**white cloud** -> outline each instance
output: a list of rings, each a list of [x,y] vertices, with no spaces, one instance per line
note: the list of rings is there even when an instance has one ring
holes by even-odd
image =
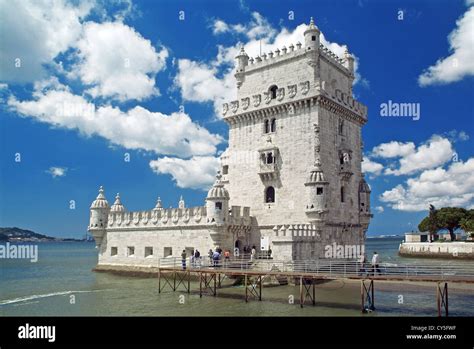
[[[49,174],[53,177],[53,178],[66,176],[67,168],[61,167],[51,167],[45,172]]]
[[[155,86],[155,74],[165,68],[166,59],[169,51],[163,47],[158,53],[149,40],[144,38],[132,28],[120,22],[112,22],[100,23],[89,22],[84,25],[83,34],[75,45],[77,49],[78,62],[74,65],[69,75],[71,77],[79,77],[84,84],[91,86],[87,92],[94,97],[110,97],[123,101],[131,99],[141,100],[160,93]]]
[[[375,175],[380,175],[383,169],[383,165],[379,163],[375,162],[371,160],[367,157],[363,157],[362,168],[362,172],[367,173],[371,173]]]
[[[473,205],[474,193],[474,158],[471,158],[465,162],[454,162],[446,169],[439,167],[432,169],[423,171],[418,177],[408,179],[404,185],[400,184],[390,190],[386,191],[380,196],[380,200],[390,205],[393,209],[405,211],[420,211],[427,210],[430,203],[436,207],[453,206],[470,207]]]
[[[214,34],[228,32],[236,34],[245,33],[246,43],[239,42],[232,46],[218,46],[218,52],[215,58],[209,62],[198,62],[187,59],[178,59],[178,72],[173,83],[181,92],[182,98],[187,101],[202,102],[213,102],[216,115],[220,114],[222,103],[235,98],[237,90],[235,79],[235,57],[243,44],[246,53],[251,57],[260,55],[260,45],[263,52],[269,52],[304,40],[304,32],[307,28],[307,24],[301,24],[291,31],[283,27],[279,32],[259,14],[255,12],[252,15],[252,21],[250,25],[230,25],[221,20],[215,20],[213,27]],[[327,41],[323,33],[321,33],[320,42],[342,58],[346,49],[346,45],[341,45]],[[360,82],[368,86],[368,81],[362,79],[358,71],[358,60],[355,56],[355,83]]]
[[[450,46],[451,55],[445,58],[439,59],[435,65],[429,67],[419,76],[418,81],[420,86],[424,86],[438,84],[446,84],[458,81],[465,77],[474,75],[474,5],[467,10],[467,11],[456,23],[457,27],[449,34],[448,39]],[[472,5],[474,1],[468,1],[467,4]]]
[[[382,206],[376,206],[374,209],[379,213],[383,213],[384,211],[384,207]]]
[[[35,99],[28,101],[18,101],[15,97],[11,96],[8,101],[8,106],[23,115],[32,117],[37,120],[57,127],[77,130],[86,136],[99,135],[113,143],[129,149],[142,149],[160,154],[183,156],[215,154],[217,145],[223,140],[221,136],[213,134],[193,122],[187,114],[175,112],[169,115],[149,111],[143,107],[137,106],[125,112],[116,107],[104,106],[97,108],[81,96],[73,95],[65,86],[57,86],[52,90],[48,84],[37,84],[44,88],[35,92]],[[54,85],[54,81],[50,84]]]
[[[214,183],[216,173],[220,165],[220,159],[212,156],[196,156],[189,159],[183,159],[166,157],[151,161],[150,166],[155,173],[162,174],[170,174],[176,182],[177,186],[182,188],[207,189]]]
[[[400,147],[394,147],[394,153],[385,152],[389,154],[394,154],[397,148],[400,154],[403,149],[406,153],[399,161],[399,169],[386,169],[385,174],[402,175],[412,174],[420,171],[437,167],[444,164],[453,158],[454,151],[451,143],[448,139],[435,135],[433,135],[427,143],[420,145],[415,151],[408,150],[403,148],[404,145]],[[392,145],[395,142],[391,142]]]
[[[415,152],[415,143],[411,142],[404,143],[395,141],[392,141],[388,143],[383,143],[377,146],[372,149],[372,156],[376,157],[385,158],[390,158],[401,157],[406,156]]]
[[[253,12],[251,15],[251,19],[249,23],[245,25],[241,24],[228,24],[222,20],[218,19],[214,21],[213,26],[213,33],[216,35],[225,33],[240,34],[244,34],[247,38],[251,40],[256,39],[263,37],[270,37],[274,36],[276,31],[270,24],[262,15],[257,12]]]
[[[52,64],[54,58],[68,50],[81,34],[82,26],[81,22],[89,13],[93,6],[93,1],[83,1],[76,7],[69,2],[61,0],[1,0],[0,22],[2,26],[2,32],[9,35],[2,35],[0,42],[0,60],[1,64],[0,75],[0,80],[8,82],[17,82],[21,83],[32,82],[46,76],[45,66]],[[20,68],[14,65],[20,61]]]

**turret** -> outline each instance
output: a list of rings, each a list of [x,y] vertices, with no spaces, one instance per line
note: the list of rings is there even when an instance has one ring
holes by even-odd
[[[90,209],[90,222],[88,230],[93,236],[96,242],[96,246],[100,246],[103,237],[107,226],[108,215],[110,210],[109,205],[105,197],[103,188],[104,187],[100,186],[99,193],[96,199],[92,203]]]
[[[354,75],[354,58],[349,52],[347,48],[346,49],[344,53],[344,65],[350,72],[353,77]]]
[[[309,177],[305,184],[306,187],[308,187],[308,195],[309,193],[308,201],[306,207],[306,213],[311,221],[323,221],[328,210],[327,209],[328,181],[326,181],[321,165],[320,160],[316,159],[315,163],[312,169],[311,169]]]
[[[180,199],[178,204],[178,208],[180,209],[184,209],[185,207],[185,202],[182,195],[181,197],[180,195]]]
[[[163,210],[162,202],[160,197],[158,197],[157,200],[155,208],[152,210],[156,211],[159,210]]]
[[[249,58],[245,51],[243,45],[238,55],[235,57],[237,61],[237,67],[235,76],[237,83],[237,87],[240,88],[240,87],[244,81],[245,77],[245,68],[248,64]]]
[[[111,206],[110,211],[111,212],[125,212],[125,208],[121,202],[120,195],[121,194],[117,193],[114,204]]]
[[[206,200],[207,222],[210,223],[215,223],[219,225],[226,223],[228,219],[229,203],[229,194],[221,180],[222,177],[219,170],[216,176],[216,180],[213,186],[209,191]]]
[[[364,178],[364,174],[362,174],[362,177],[359,183],[359,213],[361,225],[364,227],[364,230],[368,229],[369,222],[371,217],[374,217],[371,213],[370,204],[370,198],[371,190]]]
[[[312,50],[316,51],[319,49],[320,41],[320,31],[316,26],[312,17],[311,18],[310,23],[304,33],[305,46],[305,50]]]

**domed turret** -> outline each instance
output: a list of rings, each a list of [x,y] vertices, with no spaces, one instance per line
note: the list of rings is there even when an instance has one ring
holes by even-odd
[[[96,246],[100,246],[108,222],[108,216],[110,209],[108,202],[105,197],[103,188],[104,187],[100,186],[99,193],[96,199],[92,203],[90,209],[90,222],[88,230],[91,232],[96,242]]]
[[[237,67],[235,77],[237,81],[237,87],[240,88],[240,87],[244,81],[245,68],[248,64],[249,58],[246,52],[245,51],[243,45],[238,55],[235,57],[237,61]]]
[[[354,62],[355,60],[353,56],[349,53],[348,48],[346,48],[344,54],[344,66],[350,71],[353,76],[354,74]]]
[[[181,197],[180,195],[180,199],[178,204],[178,208],[183,209],[185,208],[185,202],[182,195]]]
[[[114,204],[111,207],[110,212],[125,212],[125,208],[121,202],[120,195],[121,194],[117,193]]]
[[[161,210],[163,209],[162,202],[160,197],[158,197],[157,200],[156,204],[153,210]]]
[[[322,171],[320,160],[316,159],[315,163],[311,171],[308,179],[305,185],[309,190],[309,196],[308,203],[306,206],[306,213],[309,217],[313,219],[320,220],[324,218],[324,215],[327,211],[327,194],[329,181],[328,183],[325,178],[323,170]]]
[[[359,212],[360,222],[364,230],[367,230],[370,222],[370,219],[374,216],[371,214],[370,203],[370,198],[371,190],[364,178],[364,174],[362,172],[362,177],[359,183]]]
[[[311,18],[310,23],[304,33],[305,47],[306,50],[317,50],[319,49],[320,41],[320,31],[316,26],[312,17]]]
[[[206,204],[208,224],[209,223],[225,224],[228,214],[228,209],[229,201],[230,197],[228,192],[221,181],[222,176],[219,170],[216,176],[216,180],[212,188],[210,189],[206,198]]]

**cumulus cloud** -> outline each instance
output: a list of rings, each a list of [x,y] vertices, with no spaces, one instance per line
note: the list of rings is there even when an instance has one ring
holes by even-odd
[[[474,10],[473,1],[468,1],[467,5],[471,6],[461,18],[457,20],[455,29],[449,34],[448,39],[451,53],[448,57],[439,59],[435,64],[429,67],[419,76],[418,80],[419,86],[425,86],[439,84],[446,84],[458,81],[465,77],[474,75]]]
[[[67,87],[61,85],[50,88],[56,84],[54,80],[48,84],[39,84],[33,100],[21,101],[12,96],[8,100],[9,107],[24,116],[28,116],[40,121],[57,127],[76,130],[87,136],[97,135],[103,137],[112,143],[131,149],[141,149],[157,153],[187,157],[187,156],[215,154],[217,145],[223,140],[221,136],[213,134],[192,121],[187,114],[178,112],[168,115],[157,112],[152,112],[140,106],[135,107],[125,112],[116,107],[104,106],[97,108],[83,97],[71,93]]]
[[[405,154],[404,156],[399,159],[399,167],[394,169],[389,168],[385,170],[385,174],[402,175],[406,175],[415,173],[420,171],[437,167],[444,164],[453,158],[454,151],[451,142],[446,138],[437,135],[433,135],[428,142],[419,146],[414,150]]]
[[[384,207],[382,206],[377,206],[373,209],[379,213],[383,213],[384,211]]]
[[[370,173],[376,175],[380,175],[384,167],[382,164],[375,162],[371,160],[367,157],[363,157],[362,168],[362,172],[366,173]]]
[[[80,78],[82,82],[91,87],[86,91],[94,97],[108,97],[123,101],[131,99],[141,100],[160,93],[155,86],[155,77],[158,72],[164,69],[168,52],[167,48],[162,48],[157,52],[149,40],[144,38],[132,28],[120,22],[111,22],[99,23],[89,22],[84,25],[83,33],[75,46],[77,50],[78,61],[72,68],[68,76]]]
[[[259,56],[261,47],[263,52],[267,52],[303,41],[303,34],[308,24],[301,24],[293,30],[282,28],[278,31],[258,13],[254,12],[252,16],[252,20],[249,25],[233,24],[228,24],[219,19],[214,21],[213,30],[214,34],[230,33],[243,36],[244,42],[239,42],[231,46],[219,45],[216,57],[208,62],[200,62],[183,59],[178,60],[178,72],[174,80],[174,86],[180,90],[182,98],[187,101],[202,102],[213,102],[216,115],[220,114],[222,103],[235,98],[237,91],[235,79],[235,58],[242,45],[250,57]],[[347,47],[327,40],[321,32],[321,43],[342,58]],[[358,58],[355,56],[355,83],[362,83],[368,87],[368,81],[362,79],[358,71]]]
[[[7,82],[24,83],[33,82],[46,76],[45,66],[54,66],[53,61],[59,54],[65,52],[76,42],[82,31],[81,21],[89,14],[93,6],[93,1],[82,1],[76,6],[65,0],[8,0],[1,1],[0,22],[2,26],[2,32],[9,35],[2,35],[0,42],[0,60],[1,64],[0,79]]]
[[[423,171],[418,177],[408,179],[405,184],[400,184],[390,190],[385,191],[380,197],[381,201],[386,203],[392,208],[396,210],[409,211],[420,211],[427,210],[429,205],[431,204],[437,207],[452,206],[471,207],[474,203],[474,158],[470,158],[465,162],[453,162],[446,170],[442,166],[432,169]]]
[[[183,159],[167,157],[160,158],[150,162],[150,166],[155,173],[162,174],[170,174],[176,182],[177,186],[182,188],[207,189],[214,183],[215,176],[220,164],[220,160],[218,158],[211,156],[196,156],[189,159]]]
[[[415,152],[415,144],[412,142],[403,143],[403,142],[392,141],[388,143],[383,143],[373,148],[371,155],[375,157],[386,158],[390,158],[401,157],[406,156]]]
[[[62,177],[66,175],[67,169],[68,168],[62,167],[50,167],[46,172],[52,176],[54,178],[58,177]]]

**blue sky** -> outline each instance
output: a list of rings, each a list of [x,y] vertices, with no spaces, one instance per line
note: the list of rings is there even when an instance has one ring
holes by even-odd
[[[0,226],[17,226],[52,235],[78,237],[84,235],[88,222],[90,204],[97,194],[98,185],[103,185],[110,204],[118,191],[127,210],[151,209],[159,195],[166,207],[176,206],[181,194],[189,206],[203,204],[207,188],[213,180],[219,153],[226,148],[227,126],[219,117],[220,104],[234,95],[233,57],[242,43],[251,57],[257,55],[260,40],[264,52],[304,39],[300,36],[311,15],[324,35],[324,43],[339,55],[347,46],[357,59],[357,81],[354,86],[354,95],[369,108],[369,122],[363,129],[366,178],[371,186],[373,218],[368,235],[403,233],[416,227],[429,205],[474,207],[473,100],[474,50],[474,1],[277,1],[268,6],[268,1],[39,1],[0,1],[1,45],[0,87],[1,111],[0,124]],[[380,116],[380,105],[389,101],[420,104],[420,119]]]

